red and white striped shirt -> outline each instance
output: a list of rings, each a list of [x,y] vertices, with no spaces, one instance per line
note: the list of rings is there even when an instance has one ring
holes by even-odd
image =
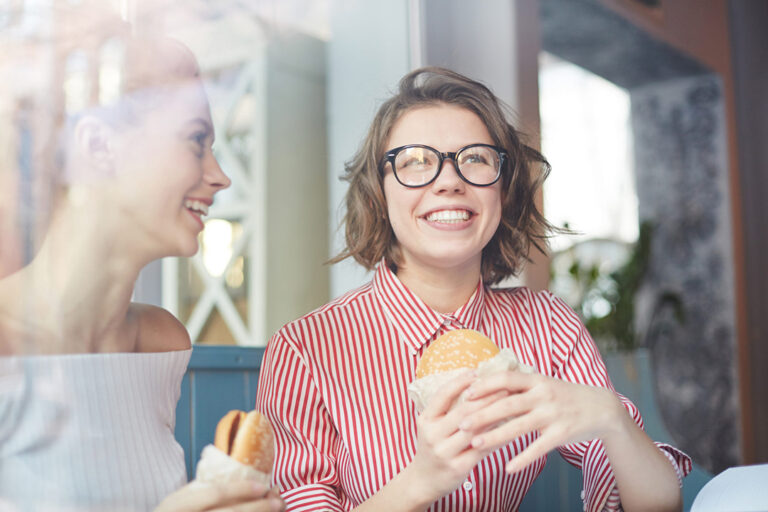
[[[478,329],[503,348],[511,348],[522,362],[536,368],[540,373],[564,380],[596,386],[612,387],[597,349],[580,320],[566,304],[548,292],[535,293],[526,288],[495,290],[479,285],[466,304],[448,316],[434,311],[403,285],[384,263],[379,265],[373,281],[284,326],[273,336],[265,353],[258,386],[256,407],[270,419],[275,429],[276,455],[273,483],[279,485],[289,510],[349,510],[363,503],[408,465],[417,450],[416,410],[405,388],[415,377],[416,364],[429,343],[444,332],[458,328]],[[517,510],[526,492],[545,465],[546,456],[513,476],[506,473],[504,465],[538,436],[531,432],[486,457],[471,471],[463,485],[433,504],[430,511]],[[565,459],[583,470],[585,507],[591,511],[618,508],[619,502],[614,478],[600,440],[558,447]],[[691,459],[675,448],[657,443],[673,464],[680,478],[691,470]],[[634,404],[621,397],[634,420],[642,427],[642,420]]]

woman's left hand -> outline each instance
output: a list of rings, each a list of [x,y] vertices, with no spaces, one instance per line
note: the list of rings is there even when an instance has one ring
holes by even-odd
[[[154,512],[235,512],[275,512],[285,510],[285,505],[277,490],[268,487],[249,479],[230,482],[200,485],[194,482],[186,485],[169,495],[155,508]]]
[[[461,429],[475,434],[472,440],[472,446],[477,449],[496,449],[527,433],[538,430],[541,435],[509,463],[506,468],[509,473],[519,471],[558,446],[608,436],[622,428],[626,420],[632,421],[615,393],[607,389],[568,382],[538,374],[528,374],[517,371],[509,371],[478,378],[465,393],[466,399],[475,400],[497,393],[508,394],[468,416],[460,425]]]

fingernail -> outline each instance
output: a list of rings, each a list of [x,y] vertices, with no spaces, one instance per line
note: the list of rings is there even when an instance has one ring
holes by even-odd
[[[258,494],[260,496],[267,492],[267,487],[264,485],[260,483],[254,483],[253,488],[254,492]]]
[[[471,421],[467,419],[464,419],[459,425],[459,429],[465,431],[470,429],[471,427]]]
[[[516,472],[517,470],[515,461],[510,461],[506,466],[506,471],[511,474]]]
[[[270,509],[276,512],[279,511],[283,510],[283,504],[281,500],[277,499],[271,499],[270,502]]]
[[[478,437],[474,437],[476,438],[473,438],[471,443],[473,448],[478,448],[482,447],[484,443],[482,438]]]

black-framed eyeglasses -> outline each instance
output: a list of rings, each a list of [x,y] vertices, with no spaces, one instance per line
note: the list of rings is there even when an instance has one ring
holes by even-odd
[[[441,152],[427,145],[413,144],[395,148],[386,152],[380,164],[380,169],[383,174],[386,163],[390,164],[397,181],[404,186],[412,188],[422,187],[430,184],[437,178],[443,168],[443,164],[446,159],[453,160],[457,173],[462,180],[471,185],[483,187],[493,185],[500,177],[504,163],[508,157],[507,153],[500,148],[486,144],[471,144],[464,147],[455,152]]]

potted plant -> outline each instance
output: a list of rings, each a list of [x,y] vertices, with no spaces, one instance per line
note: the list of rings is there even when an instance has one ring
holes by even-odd
[[[672,289],[653,290],[641,290],[650,264],[653,225],[647,221],[640,225],[638,240],[633,244],[607,239],[594,239],[582,241],[552,255],[551,288],[579,314],[602,354],[614,387],[633,401],[643,415],[646,431],[653,440],[674,443],[664,425],[655,399],[656,391],[649,351],[661,323],[657,321],[662,313],[671,312],[678,322],[685,322],[685,308],[681,296]],[[542,485],[568,489],[567,497],[543,496],[550,501],[524,504],[520,511],[557,507],[562,510],[578,510],[573,495],[581,484],[581,475],[558,457],[552,457],[540,479]],[[685,510],[689,509],[698,491],[712,477],[695,464],[694,471],[686,478],[683,493]],[[639,300],[649,301],[647,320],[639,320]],[[561,500],[554,504],[553,499]]]
[[[684,308],[681,296],[672,290],[660,290],[652,299],[651,313],[645,326],[637,325],[637,298],[650,263],[653,227],[650,222],[643,222],[640,226],[638,240],[633,245],[606,239],[592,239],[575,244],[569,248],[553,255],[552,282],[556,293],[561,292],[566,300],[580,316],[605,357],[615,352],[626,353],[649,347],[658,315],[667,308],[671,308],[677,321],[684,322]],[[566,275],[562,273],[563,263],[557,260],[564,260],[567,265]]]

